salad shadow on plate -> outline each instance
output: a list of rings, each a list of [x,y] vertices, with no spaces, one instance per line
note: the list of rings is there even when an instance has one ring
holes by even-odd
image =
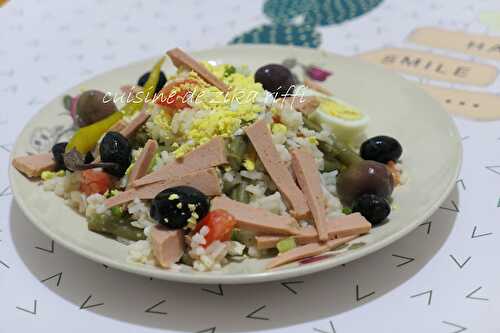
[[[51,249],[51,241],[41,233],[28,221],[14,200],[11,207],[10,228],[14,248],[28,269],[39,282],[61,272],[60,284],[56,278],[41,282],[50,290],[78,308],[93,312],[104,317],[147,327],[167,329],[182,332],[196,332],[216,326],[218,332],[233,332],[279,328],[319,320],[327,320],[336,315],[370,302],[396,288],[419,272],[438,252],[452,231],[457,214],[440,208],[429,220],[433,221],[431,233],[423,225],[399,241],[375,253],[345,265],[320,273],[292,280],[251,285],[213,286],[199,286],[155,280],[107,268],[77,255],[55,244],[53,254],[35,247]],[[395,254],[415,258],[406,265],[400,266]],[[456,187],[447,200],[459,204],[459,194]],[[401,295],[401,301],[409,300],[409,296]],[[254,316],[250,314],[260,308]]]

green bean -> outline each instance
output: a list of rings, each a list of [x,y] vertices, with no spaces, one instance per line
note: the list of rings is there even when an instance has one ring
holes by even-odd
[[[315,120],[310,117],[306,115],[304,115],[303,118],[304,126],[309,129],[319,132],[321,132],[322,129],[320,125]]]
[[[181,262],[182,263],[186,265],[192,266],[193,264],[193,260],[191,256],[187,253],[184,253],[180,260]]]
[[[347,166],[355,164],[361,161],[363,159],[346,144],[337,140],[331,144],[324,141],[319,141],[319,148],[324,154],[326,159],[332,160],[336,159]]]
[[[110,235],[115,237],[119,237],[134,241],[146,239],[142,229],[134,227],[127,220],[120,217],[115,216],[101,215],[97,215],[88,220],[88,229],[98,233]]]
[[[244,183],[240,183],[231,191],[230,196],[232,199],[241,202],[245,203],[249,203],[250,199],[249,193],[245,190],[246,186],[246,184]]]
[[[228,193],[233,190],[236,185],[237,187],[237,183],[233,182],[228,182],[230,181],[223,180],[223,191],[224,193]]]
[[[345,166],[338,160],[329,156],[327,159],[325,156],[324,161],[324,167],[323,171],[326,172],[330,172],[336,170],[340,172],[341,171],[345,169]]]
[[[246,153],[248,146],[248,142],[244,136],[235,136],[227,146],[227,158],[229,163],[231,167],[234,171],[238,171],[241,169],[241,165],[243,161],[244,155]]]

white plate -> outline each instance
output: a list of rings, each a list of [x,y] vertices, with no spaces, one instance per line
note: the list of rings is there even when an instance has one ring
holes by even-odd
[[[407,234],[423,222],[437,209],[453,188],[460,168],[462,154],[460,137],[450,116],[422,90],[413,84],[379,67],[363,63],[357,60],[315,50],[287,47],[250,45],[252,46],[234,46],[198,52],[193,55],[199,59],[236,64],[247,64],[253,70],[264,64],[281,62],[286,58],[294,57],[304,64],[316,64],[333,71],[334,75],[325,83],[338,97],[359,108],[370,116],[371,121],[367,130],[369,136],[382,134],[391,135],[400,141],[404,150],[403,159],[404,171],[408,176],[408,182],[394,191],[394,202],[397,207],[391,214],[389,222],[372,230],[369,234],[353,241],[356,245],[344,248],[327,257],[313,263],[292,265],[271,271],[263,271],[263,260],[250,260],[240,264],[231,265],[225,272],[203,273],[182,273],[126,262],[127,248],[120,243],[87,230],[85,219],[63,204],[63,200],[50,192],[44,192],[37,182],[31,182],[11,167],[10,172],[11,185],[16,200],[28,218],[44,233],[67,248],[85,257],[115,268],[155,278],[182,282],[212,284],[228,284],[251,283],[290,278],[325,270],[367,255],[384,247]],[[69,134],[64,132],[71,127],[72,122],[62,106],[62,97],[58,97],[42,109],[26,126],[17,140],[12,156],[24,155],[29,152],[48,151],[56,139]],[[152,59],[108,72],[71,89],[68,93],[74,95],[80,92],[80,87],[118,92],[121,85],[135,82],[139,76],[151,68],[156,59]],[[174,69],[170,63],[164,66],[165,73],[173,73]]]

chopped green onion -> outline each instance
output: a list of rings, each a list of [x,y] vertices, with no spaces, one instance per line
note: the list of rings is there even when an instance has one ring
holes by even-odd
[[[118,206],[114,206],[116,207],[112,207],[111,210],[112,215],[116,217],[122,217],[123,213],[123,211],[122,207]]]
[[[279,253],[283,253],[293,249],[297,246],[294,238],[293,237],[289,237],[278,242],[276,246],[279,252]]]
[[[239,237],[239,230],[235,228],[232,230],[231,239],[233,241],[238,241]]]
[[[343,207],[342,209],[342,213],[346,215],[348,215],[352,213],[352,209],[348,207]]]

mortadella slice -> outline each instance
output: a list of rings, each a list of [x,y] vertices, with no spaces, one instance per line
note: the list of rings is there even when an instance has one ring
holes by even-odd
[[[222,194],[220,180],[216,170],[212,168],[209,169],[198,171],[165,181],[163,181],[137,188],[132,188],[126,191],[108,199],[104,202],[106,206],[110,208],[119,205],[133,201],[134,199],[149,200],[153,199],[156,195],[166,189],[177,186],[189,186],[197,189],[208,196],[216,196]]]
[[[311,211],[318,235],[319,241],[324,241],[328,240],[328,234],[326,226],[326,218],[325,199],[322,191],[320,175],[313,156],[310,151],[309,151],[304,148],[292,151],[292,167],[298,183],[304,194],[308,205]]]
[[[44,171],[54,171],[56,164],[51,153],[45,153],[41,154],[24,156],[17,157],[12,160],[12,164],[17,170],[25,175],[30,178],[40,177]]]
[[[182,158],[174,161],[164,166],[158,170],[133,182],[134,188],[161,181],[167,181],[173,178],[178,178],[190,173],[228,163],[227,162],[224,140],[220,137],[215,137],[207,143],[199,147],[187,154]]]
[[[316,110],[320,106],[320,101],[318,97],[314,96],[291,96],[293,97],[288,97],[278,100],[277,103],[282,105],[282,107],[286,105],[298,111],[307,116]]]
[[[164,268],[170,268],[171,266],[179,261],[184,253],[184,238],[182,230],[169,230],[163,226],[157,225],[151,230],[151,239],[153,254],[158,264]]]
[[[122,119],[116,123],[110,128],[109,128],[108,132],[120,132],[127,127],[127,123],[126,121]]]
[[[325,243],[312,243],[305,245],[297,247],[279,255],[271,260],[265,268],[270,269],[306,258],[313,257],[328,251],[333,250],[338,247],[358,237],[358,235],[354,235],[341,238],[330,240]]]
[[[280,156],[273,143],[271,134],[264,120],[260,120],[245,129],[245,131],[256,151],[265,168],[270,176],[285,199],[293,216],[297,218],[303,218],[307,216],[309,212],[309,208],[304,195],[297,185],[288,169],[281,159]]]
[[[371,225],[360,213],[354,213],[333,219],[328,219],[326,223],[329,239],[340,238],[353,235],[360,235],[368,233],[371,229]],[[319,242],[317,231],[314,226],[308,226],[300,229],[300,234],[293,237],[298,245],[305,245],[311,243]],[[274,248],[278,242],[286,238],[281,236],[271,235],[264,235],[260,236],[256,236],[256,245],[258,249],[265,249]]]
[[[127,189],[129,189],[134,181],[145,176],[152,162],[155,157],[156,152],[158,148],[158,144],[156,140],[149,139],[146,143],[139,157],[135,163],[132,169],[128,178],[128,184]]]
[[[292,235],[298,234],[299,230],[296,220],[289,216],[283,216],[274,214],[264,209],[258,208],[224,197],[217,197],[212,200],[211,205],[211,210],[221,209],[226,211],[236,219],[236,227],[245,230],[251,231],[260,234],[269,234]]]
[[[308,78],[304,78],[304,82],[303,82],[305,86],[311,89],[326,95],[329,96],[333,96],[333,93],[325,87],[319,83]]]
[[[227,93],[229,91],[229,87],[219,79],[201,64],[185,52],[178,48],[174,48],[174,49],[167,51],[167,55],[169,56],[173,63],[177,67],[184,67],[189,69],[195,72],[204,80],[208,83],[214,86],[223,92]]]
[[[131,138],[139,128],[143,126],[149,118],[151,116],[142,110],[133,120],[122,129],[120,130],[120,134],[127,138]]]

